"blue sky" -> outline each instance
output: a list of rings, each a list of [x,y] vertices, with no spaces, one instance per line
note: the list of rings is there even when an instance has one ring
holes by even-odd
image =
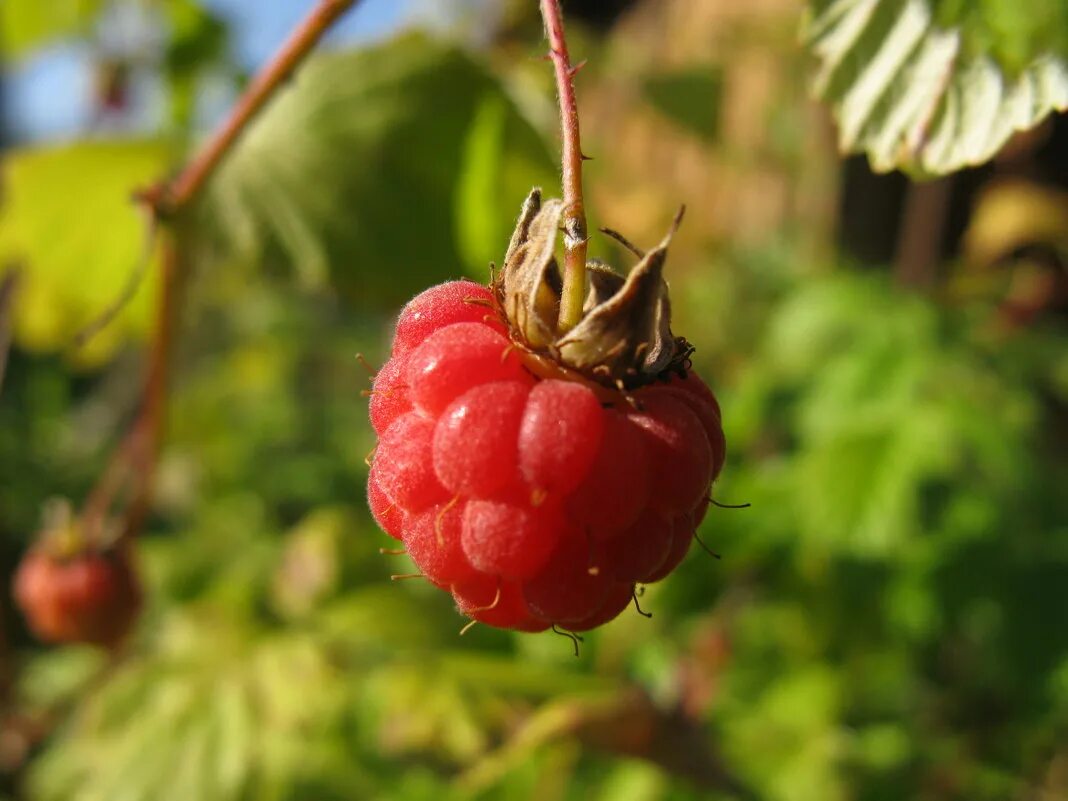
[[[34,54],[22,62],[9,65],[5,77],[5,118],[8,126],[20,140],[44,140],[68,138],[84,131],[92,112],[92,87],[91,52],[86,45],[78,43],[58,43]],[[240,63],[250,69],[263,62],[314,4],[314,0],[203,0],[229,22],[234,53]],[[330,32],[329,41],[333,46],[371,41],[388,35],[421,14],[425,16],[427,7],[421,0],[365,0]],[[160,86],[147,84],[134,89],[152,105],[153,95],[161,92]]]

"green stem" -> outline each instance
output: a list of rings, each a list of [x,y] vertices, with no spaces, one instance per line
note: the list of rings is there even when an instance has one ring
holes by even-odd
[[[561,154],[563,197],[566,207],[564,215],[564,239],[565,251],[563,285],[559,318],[559,327],[562,333],[571,329],[581,320],[586,280],[587,228],[582,189],[582,163],[585,158],[581,150],[578,112],[573,80],[577,68],[572,66],[566,43],[559,0],[541,0],[541,11],[544,21],[557,83],[561,124],[562,146]]]

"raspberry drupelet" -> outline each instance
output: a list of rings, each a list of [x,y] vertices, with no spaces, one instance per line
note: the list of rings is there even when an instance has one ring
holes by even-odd
[[[582,632],[613,620],[631,601],[635,584],[662,580],[681,563],[707,510],[710,486],[724,465],[725,444],[716,397],[689,366],[691,347],[670,331],[670,307],[662,271],[671,235],[643,256],[626,278],[599,263],[588,264],[589,290],[582,320],[568,332],[557,329],[561,282],[554,251],[563,206],[560,200],[542,201],[536,189],[525,203],[501,271],[489,288],[464,279],[430,288],[409,302],[398,318],[391,356],[374,379],[369,416],[379,438],[368,483],[369,509],[385,532],[400,540],[426,579],[452,594],[462,615],[495,627],[536,632],[554,625]]]

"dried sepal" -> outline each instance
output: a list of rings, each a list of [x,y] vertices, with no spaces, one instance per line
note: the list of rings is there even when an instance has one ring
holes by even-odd
[[[498,298],[514,330],[526,344],[535,349],[547,348],[555,341],[562,282],[554,254],[556,239],[564,209],[563,202],[554,198],[541,205],[540,190],[534,189],[525,202],[508,250],[496,287]]]
[[[580,371],[605,371],[626,383],[638,376],[654,376],[667,368],[674,353],[674,340],[670,331],[670,309],[667,286],[662,277],[670,235],[661,245],[647,253],[614,293],[588,311],[577,326],[555,342],[554,346],[562,363]]]
[[[642,255],[639,262],[626,277],[600,261],[592,260],[587,265],[587,294],[581,321],[567,333],[560,332],[558,319],[562,281],[554,252],[564,209],[562,201],[555,199],[542,202],[540,190],[534,189],[524,203],[505,258],[504,266],[494,285],[497,298],[511,326],[513,337],[532,351],[546,353],[563,366],[582,373],[607,386],[633,388],[650,383],[668,371],[680,369],[690,353],[671,332],[669,291],[663,277],[667,251],[679,219],[658,246]]]

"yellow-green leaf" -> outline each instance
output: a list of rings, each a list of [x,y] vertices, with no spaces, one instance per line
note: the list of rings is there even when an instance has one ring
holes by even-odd
[[[144,335],[151,318],[153,271],[149,270],[134,295],[112,323],[100,331],[82,348],[71,347],[77,334],[117,300],[144,256],[146,222],[131,200],[132,191],[161,177],[167,163],[167,149],[159,142],[134,140],[89,142],[18,149],[6,155],[0,174],[6,196],[0,210],[0,272],[18,267],[23,272],[15,302],[15,340],[20,346],[36,351],[66,351],[77,364],[90,365],[106,360],[121,342]]]
[[[32,48],[56,39],[80,33],[100,6],[100,0],[3,0],[0,4],[0,51],[10,55],[19,55]]]

